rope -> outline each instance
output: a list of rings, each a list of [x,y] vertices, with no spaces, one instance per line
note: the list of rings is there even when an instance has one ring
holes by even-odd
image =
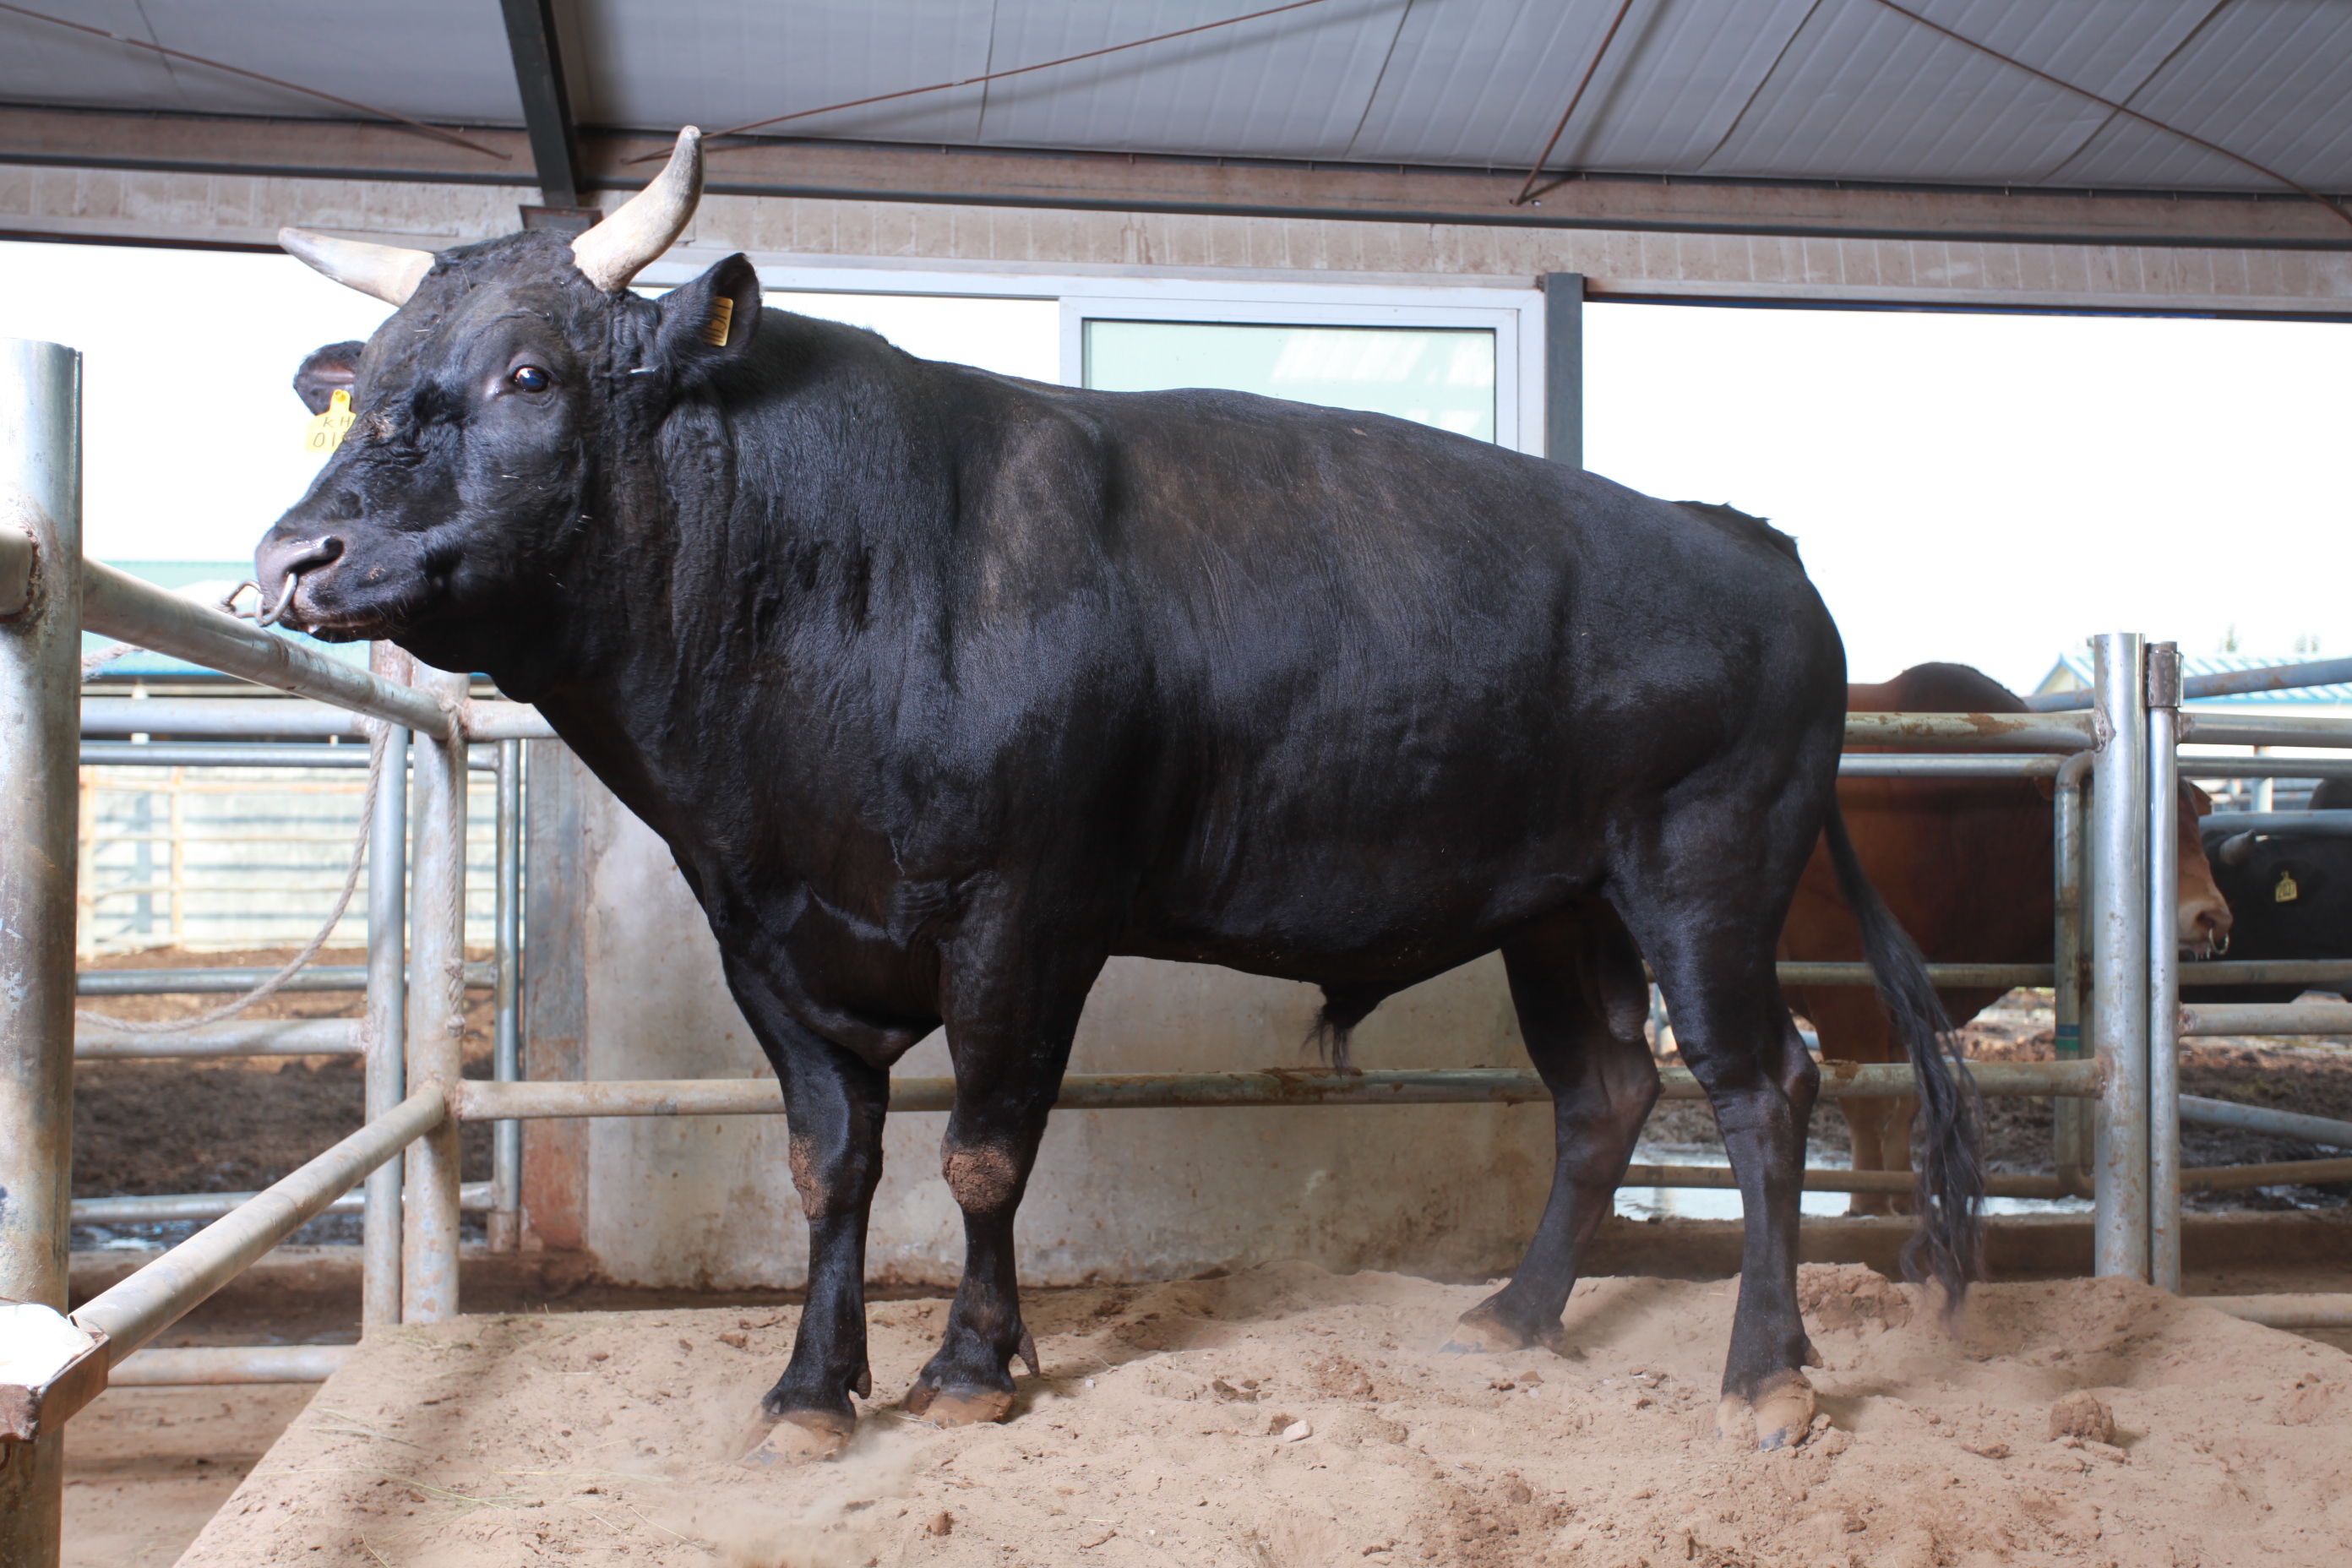
[[[355,893],[367,854],[375,807],[387,756],[387,727],[379,721],[368,721],[371,740],[371,759],[359,827],[344,883],[331,913],[311,941],[292,960],[249,992],[227,1003],[190,1018],[163,1021],[137,1021],[77,1009],[74,1016],[78,1024],[141,1035],[178,1034],[234,1016],[276,993],[321,951],[342,919]],[[460,1011],[462,1006],[462,966],[458,971]]]

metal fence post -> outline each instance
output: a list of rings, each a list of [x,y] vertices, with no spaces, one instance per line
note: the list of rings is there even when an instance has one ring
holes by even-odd
[[[2084,1053],[2082,1027],[2084,988],[2083,837],[2084,795],[2095,755],[2085,751],[2067,758],[2058,773],[2053,805],[2053,883],[2056,922],[2053,958],[2054,1055],[2061,1060],[2079,1059]],[[2076,1196],[2093,1196],[2091,1105],[2081,1099],[2053,1098],[2053,1166],[2064,1190]]]
[[[77,852],[80,519],[80,355],[52,343],[0,339],[0,530],[12,535],[0,555],[0,1297],[66,1310],[69,1256],[71,1112]],[[0,1568],[54,1568],[61,1551],[62,1434],[52,1433],[30,1443],[0,1443]]]
[[[520,1079],[519,974],[520,957],[522,747],[519,740],[498,742],[496,840],[495,1000],[496,1036],[493,1077],[500,1082]],[[493,1124],[493,1205],[488,1220],[488,1243],[493,1252],[517,1251],[520,1237],[521,1122],[509,1120]]]
[[[368,916],[369,961],[365,1074],[365,1115],[370,1121],[387,1113],[404,1099],[405,1078],[407,795],[410,731],[390,726],[383,738],[383,757],[371,828]],[[366,1180],[362,1229],[362,1333],[398,1325],[402,1317],[402,1162],[391,1161],[376,1168]],[[405,679],[408,656],[385,642],[371,649],[371,668],[390,679]]]
[[[2137,633],[2109,633],[2095,638],[2095,686],[2099,758],[2090,815],[2091,881],[2087,936],[2094,963],[2089,1026],[2092,1049],[2105,1069],[2106,1082],[2095,1124],[2095,1273],[2148,1278],[2148,1092],[2147,959],[2148,908],[2145,810],[2147,790],[2145,644]]]
[[[412,1092],[432,1086],[456,1087],[462,1068],[465,843],[467,804],[466,743],[462,727],[454,722],[413,752],[412,773],[415,782],[415,848],[411,868],[411,968],[407,1004],[407,1085]],[[403,1244],[403,1321],[412,1322],[441,1321],[457,1314],[457,1310],[460,1183],[459,1134],[454,1120],[447,1120],[407,1148],[405,1159]],[[417,667],[420,687],[455,704],[463,704],[467,677]]]
[[[2149,1279],[2160,1289],[2178,1294],[2181,1285],[2181,1241],[2178,904],[2179,805],[2178,744],[2181,682],[2180,659],[2175,643],[2155,643],[2147,651],[2147,877],[2148,882],[2147,987]]]

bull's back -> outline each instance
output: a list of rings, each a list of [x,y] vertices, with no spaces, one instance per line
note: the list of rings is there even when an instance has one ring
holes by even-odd
[[[1585,473],[1402,421],[1223,393],[1109,394],[1041,392],[1043,416],[1068,420],[1097,470],[1101,513],[1078,519],[1129,605],[1144,659],[1157,819],[1135,904],[1155,951],[1179,956],[1259,942],[1276,970],[1282,950],[1343,950],[1444,968],[1450,942],[1474,942],[1598,880],[1611,825],[1738,752],[1741,765],[1783,779],[1835,713],[1843,670],[1835,631],[1785,539],[1739,514],[1701,516]]]

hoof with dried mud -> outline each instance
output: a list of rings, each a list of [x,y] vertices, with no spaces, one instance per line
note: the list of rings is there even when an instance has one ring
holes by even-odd
[[[919,1383],[909,1392],[905,1405],[909,1412],[940,1426],[1000,1422],[1010,1413],[1014,1399],[1011,1392],[985,1388],[938,1388]]]
[[[855,1433],[855,1420],[828,1412],[801,1411],[788,1413],[776,1422],[743,1454],[741,1462],[754,1466],[794,1465],[824,1461],[839,1457]]]
[[[1736,1394],[1726,1394],[1718,1405],[1717,1436],[1734,1439],[1753,1431],[1755,1445],[1760,1451],[1779,1449],[1801,1445],[1810,1433],[1816,1408],[1814,1390],[1801,1373],[1792,1371],[1777,1374],[1764,1383],[1752,1403]]]

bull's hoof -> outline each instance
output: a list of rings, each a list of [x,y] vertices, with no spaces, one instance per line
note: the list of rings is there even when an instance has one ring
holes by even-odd
[[[1009,1415],[1015,1397],[1011,1391],[975,1386],[940,1387],[919,1381],[908,1394],[905,1408],[934,1425],[943,1426],[1000,1422]]]
[[[1447,1342],[1441,1348],[1441,1353],[1504,1353],[1539,1346],[1559,1352],[1562,1334],[1556,1323],[1549,1334],[1531,1334],[1510,1324],[1486,1303],[1462,1314]]]
[[[835,1458],[845,1450],[855,1433],[856,1420],[828,1411],[797,1410],[784,1413],[741,1456],[741,1463],[756,1467],[806,1464]]]
[[[1724,1395],[1718,1405],[1717,1436],[1738,1440],[1752,1434],[1756,1448],[1767,1451],[1799,1446],[1810,1433],[1816,1407],[1814,1389],[1800,1371],[1780,1372],[1764,1382],[1752,1402],[1732,1393]]]

